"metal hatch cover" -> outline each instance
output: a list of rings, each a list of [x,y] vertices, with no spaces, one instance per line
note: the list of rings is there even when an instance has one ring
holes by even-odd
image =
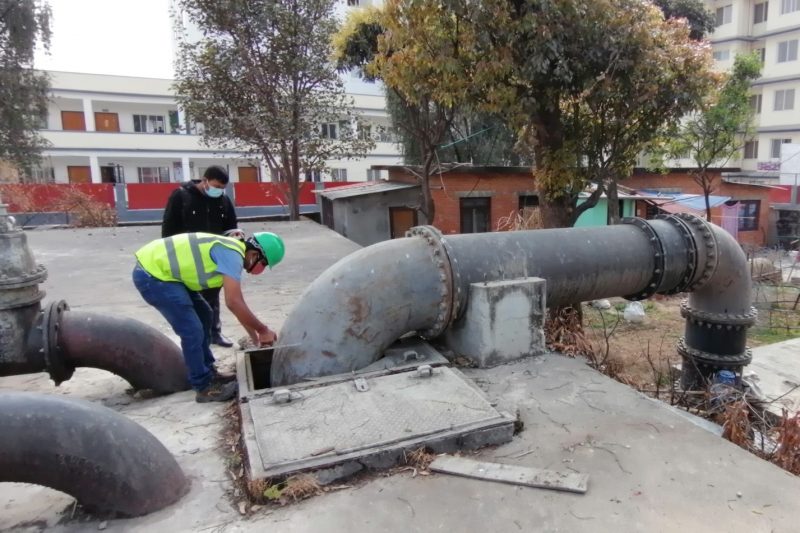
[[[404,451],[426,446],[438,453],[474,448],[511,441],[513,431],[513,418],[496,411],[481,391],[456,370],[445,367],[434,368],[428,367],[420,372],[412,371],[367,378],[368,388],[364,392],[357,390],[353,379],[325,385],[313,384],[291,388],[291,402],[277,403],[269,393],[240,404],[251,479],[282,476],[297,472],[325,468],[353,461],[372,468],[384,468],[399,463]]]

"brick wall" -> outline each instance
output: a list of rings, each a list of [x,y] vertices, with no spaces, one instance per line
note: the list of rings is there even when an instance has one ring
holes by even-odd
[[[501,218],[506,217],[519,209],[519,195],[536,194],[536,183],[530,171],[511,171],[493,172],[489,171],[467,172],[451,171],[431,179],[431,190],[436,207],[435,226],[446,234],[459,233],[461,225],[460,214],[460,198],[465,197],[490,197],[490,225],[492,230],[496,229]],[[415,178],[401,170],[389,170],[389,180],[416,183]]]
[[[741,244],[747,244],[757,246],[764,246],[767,241],[770,207],[770,188],[756,185],[723,182],[719,171],[713,171],[715,188],[711,195],[727,196],[734,200],[760,200],[758,229],[754,231],[739,231],[738,240]],[[703,194],[702,189],[692,178],[688,173],[675,172],[665,175],[637,171],[630,177],[621,182],[623,186],[638,190],[645,189],[679,189],[682,194]],[[712,208],[712,221],[716,222],[720,220],[721,214],[721,208]]]
[[[476,171],[451,171],[432,178],[431,187],[436,209],[435,226],[445,233],[460,233],[460,198],[468,196],[490,196],[491,230],[497,229],[498,221],[519,208],[519,195],[536,194],[536,183],[530,171],[518,169],[495,169],[488,168]],[[769,197],[771,189],[757,185],[726,183],[722,181],[720,171],[713,171],[716,185],[714,195],[728,196],[737,200],[761,200],[758,229],[754,231],[739,231],[739,243],[763,246],[767,241],[770,205]],[[665,175],[637,170],[632,176],[622,181],[621,185],[635,190],[648,189],[673,189],[685,194],[702,194],[702,190],[687,172],[672,172]],[[416,183],[416,179],[401,168],[389,169],[389,180]],[[712,219],[720,220],[721,208],[712,209]],[[640,208],[637,216],[644,216],[643,202],[637,202]]]

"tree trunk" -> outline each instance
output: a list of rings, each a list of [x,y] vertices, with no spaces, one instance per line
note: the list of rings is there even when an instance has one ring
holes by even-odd
[[[711,192],[710,187],[704,187],[704,195],[706,211],[706,218],[708,222],[711,222],[711,216],[710,197],[709,199],[710,195]]]
[[[294,221],[299,220],[299,199],[300,179],[299,175],[300,169],[298,140],[292,140],[291,156],[292,160],[291,163],[291,175],[289,181],[289,220]]]
[[[618,191],[616,179],[611,179],[606,186],[607,204],[607,224],[612,225],[619,224],[621,217],[619,206]]]
[[[571,216],[573,209],[571,200],[568,196],[564,196],[554,199],[548,199],[546,195],[540,200],[540,211],[542,218],[542,223],[543,229],[554,228],[563,228],[572,226]]]

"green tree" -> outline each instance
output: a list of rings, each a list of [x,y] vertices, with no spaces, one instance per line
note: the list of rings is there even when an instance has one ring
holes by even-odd
[[[432,96],[441,80],[448,79],[453,82],[453,77],[465,64],[459,56],[461,41],[470,37],[461,33],[463,14],[456,12],[442,22],[438,18],[439,12],[432,4],[406,18],[407,6],[400,2],[389,2],[385,9],[370,8],[351,12],[341,30],[333,39],[338,68],[343,71],[356,70],[364,80],[384,82],[388,110],[408,169],[419,181],[421,193],[418,209],[432,225],[435,220],[435,206],[430,191],[430,178],[457,163],[485,165],[518,165],[522,160],[515,150],[516,136],[499,115],[480,111],[456,99],[437,100]],[[425,36],[424,42],[415,42],[408,37],[417,32]]]
[[[37,133],[41,118],[47,115],[49,81],[46,75],[33,69],[34,50],[37,42],[48,48],[50,41],[50,8],[46,2],[34,0],[0,0],[0,160],[5,160],[21,169],[36,164],[46,143]]]
[[[667,19],[685,18],[688,22],[691,30],[690,35],[690,39],[699,40],[704,38],[706,34],[713,32],[715,27],[715,17],[706,7],[702,0],[654,0],[654,4],[660,8]]]
[[[761,65],[760,59],[756,53],[747,55],[737,55],[732,70],[721,85],[704,103],[698,111],[666,132],[666,155],[675,158],[689,156],[696,166],[691,173],[694,180],[702,189],[705,200],[707,220],[711,220],[710,197],[716,187],[716,180],[709,168],[723,166],[733,157],[739,155],[745,142],[753,133],[752,117],[754,112],[750,103],[750,90],[752,82],[760,77]]]
[[[543,193],[542,211],[544,227],[572,226],[581,213],[595,205],[607,180],[624,175],[633,155],[646,146],[659,120],[670,120],[691,109],[709,85],[710,62],[708,46],[690,39],[687,23],[677,19],[666,20],[658,7],[636,0],[527,0],[521,1],[487,0],[480,2],[458,1],[469,8],[471,25],[474,30],[477,63],[471,67],[472,95],[489,111],[502,112],[519,131],[521,140],[534,155],[536,180]],[[591,180],[599,185],[589,199],[578,206],[579,196]],[[651,104],[670,102],[676,97],[680,100],[663,114]],[[651,83],[639,73],[655,74],[659,83]]]
[[[204,124],[203,140],[210,145],[237,149],[262,158],[272,173],[284,185],[292,220],[299,218],[299,193],[301,172],[324,170],[327,160],[362,156],[374,146],[371,140],[359,138],[352,100],[345,94],[342,82],[330,58],[331,51],[330,38],[338,27],[333,12],[335,0],[181,0],[180,6],[204,36],[197,42],[183,36],[176,65],[177,77],[175,87],[179,103],[190,117]]]

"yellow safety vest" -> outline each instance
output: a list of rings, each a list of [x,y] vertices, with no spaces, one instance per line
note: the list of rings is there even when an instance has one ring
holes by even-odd
[[[205,233],[187,233],[155,240],[139,249],[135,254],[143,269],[156,278],[163,281],[183,283],[189,290],[196,291],[211,288],[217,288],[223,286],[223,275],[216,273],[217,265],[211,258],[210,251],[215,244],[220,244],[239,253],[244,258],[246,248],[244,243],[236,239]]]

